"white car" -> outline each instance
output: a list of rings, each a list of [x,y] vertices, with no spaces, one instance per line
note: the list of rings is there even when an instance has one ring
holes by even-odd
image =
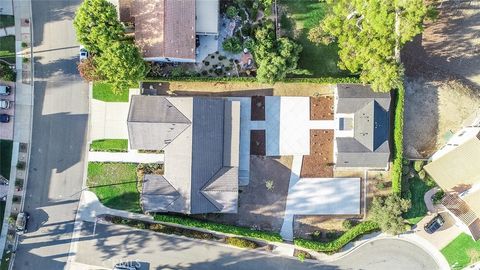
[[[80,46],[79,55],[80,62],[88,58],[89,54],[87,50],[83,47],[85,46]]]
[[[2,100],[4,99],[0,100],[0,109],[4,109],[5,110],[10,108],[11,102],[7,100]]]
[[[11,87],[6,85],[0,85],[0,95],[5,96],[10,95],[11,91]]]

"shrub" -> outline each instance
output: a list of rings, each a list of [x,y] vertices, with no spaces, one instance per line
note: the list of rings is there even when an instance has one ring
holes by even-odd
[[[243,47],[248,49],[251,52],[253,52],[255,47],[255,41],[253,39],[249,38],[250,39],[246,39],[243,44]]]
[[[22,161],[18,161],[16,167],[18,170],[25,170],[26,166],[26,162]]]
[[[424,164],[424,161],[420,160],[416,160],[418,161],[414,161],[414,168],[416,172],[420,172],[423,168]]]
[[[309,249],[319,252],[333,253],[339,250],[347,244],[362,235],[375,231],[379,230],[378,224],[372,221],[365,221],[360,223],[351,229],[335,240],[327,243],[312,240],[300,239],[295,239],[294,242],[295,245]]]
[[[354,222],[351,220],[347,219],[342,222],[342,227],[347,230],[349,230],[354,227]]]
[[[254,249],[258,247],[258,244],[250,240],[234,237],[227,237],[226,239],[226,243],[237,247],[244,248]]]
[[[160,78],[154,78],[150,77],[142,82],[166,82],[175,81],[198,82],[256,82],[256,79],[251,77],[233,77],[219,78],[197,77],[180,77],[172,78],[174,77]],[[279,81],[286,83],[305,83],[326,84],[349,83],[359,83],[358,78],[354,77],[321,77],[317,78],[286,78]]]
[[[403,125],[404,103],[404,97],[405,91],[403,85],[400,84],[396,92],[394,123],[393,132],[394,156],[393,160],[392,173],[392,189],[394,194],[400,194],[402,190],[401,186],[403,167]]]
[[[239,38],[235,37],[231,37],[226,39],[225,39],[222,45],[223,49],[228,52],[235,53],[240,53],[242,50],[242,45]]]
[[[370,212],[372,220],[381,228],[383,232],[386,232],[395,235],[404,232],[405,228],[405,221],[402,217],[402,214],[408,211],[411,206],[410,200],[403,199],[397,194],[392,194],[385,198],[375,197],[373,200]]]
[[[229,6],[226,10],[226,14],[228,18],[233,18],[237,16],[238,14],[238,9],[234,6]]]
[[[249,228],[223,224],[206,221],[197,220],[192,218],[180,216],[175,216],[158,214],[153,218],[157,221],[178,224],[191,227],[196,227],[218,232],[237,235],[254,238],[261,239],[268,241],[277,242],[281,242],[282,240],[281,236],[277,233],[257,230],[254,230]]]
[[[210,62],[209,61],[205,61],[204,64],[205,66],[209,66],[210,64]]]
[[[433,199],[433,203],[436,204],[440,203],[445,195],[445,192],[442,190],[438,191],[438,192],[434,194]]]
[[[16,74],[14,70],[6,63],[0,61],[0,80],[7,81],[11,81],[11,82],[15,81],[16,77]]]
[[[422,170],[418,172],[418,177],[423,180],[425,179],[426,175],[426,171],[422,169]]]

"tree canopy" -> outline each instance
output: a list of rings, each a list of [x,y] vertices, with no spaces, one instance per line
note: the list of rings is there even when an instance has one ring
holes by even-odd
[[[370,212],[372,220],[378,224],[383,231],[395,235],[401,233],[405,231],[407,225],[401,215],[410,209],[411,203],[409,200],[403,199],[398,195],[394,194],[385,198],[377,197],[373,198],[372,206]]]
[[[395,50],[400,48],[407,42],[422,31],[422,25],[427,9],[422,0],[411,0],[407,1],[397,0],[388,1],[378,0],[327,0],[329,8],[328,15],[315,27],[310,30],[309,38],[312,42],[326,44],[337,42],[339,47],[340,68],[348,70],[353,73],[360,73],[360,79],[365,83],[371,83],[374,90],[379,91],[389,91],[400,83],[403,76],[403,68],[395,57]]]
[[[276,38],[273,22],[269,21],[265,23],[266,24],[255,31],[255,39],[256,39],[254,52],[258,66],[257,75],[257,79],[261,82],[265,82],[272,83],[285,78],[288,73],[292,73],[296,70],[300,52],[302,51],[302,46],[298,44],[286,37]]]
[[[147,68],[136,46],[126,41],[122,42],[118,41],[108,46],[99,58],[98,56],[95,60],[97,68],[106,79],[106,81],[112,84],[115,92],[121,91],[137,83],[144,78],[147,72]]]
[[[98,53],[109,47],[112,42],[123,38],[124,34],[124,28],[118,20],[116,9],[114,5],[105,0],[85,0],[78,9],[73,23],[76,31],[78,41],[89,51],[92,53]]]

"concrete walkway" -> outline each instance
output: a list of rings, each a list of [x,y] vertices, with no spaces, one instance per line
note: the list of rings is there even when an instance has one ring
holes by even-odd
[[[114,162],[137,163],[155,163],[164,164],[164,154],[159,154],[139,153],[136,151],[130,151],[128,152],[89,152],[88,161],[93,162]]]
[[[283,224],[281,229],[280,234],[284,240],[293,241],[293,214],[289,211],[288,204],[286,206]],[[299,181],[303,158],[303,155],[297,155],[293,157],[291,173],[289,184],[289,193],[293,186]]]
[[[0,28],[0,37],[8,36],[13,35],[15,35],[15,28],[14,26],[10,26],[12,27]]]
[[[438,208],[438,207],[433,204],[432,196],[441,190],[440,189],[439,187],[435,187],[431,189],[424,194],[424,201],[428,210],[429,213],[437,213],[439,209]]]

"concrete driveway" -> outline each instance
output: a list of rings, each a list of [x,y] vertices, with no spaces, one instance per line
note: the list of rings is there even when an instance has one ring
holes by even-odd
[[[91,140],[108,139],[128,139],[128,135],[127,120],[130,102],[105,102],[93,99],[91,101],[91,123],[90,138]]]

